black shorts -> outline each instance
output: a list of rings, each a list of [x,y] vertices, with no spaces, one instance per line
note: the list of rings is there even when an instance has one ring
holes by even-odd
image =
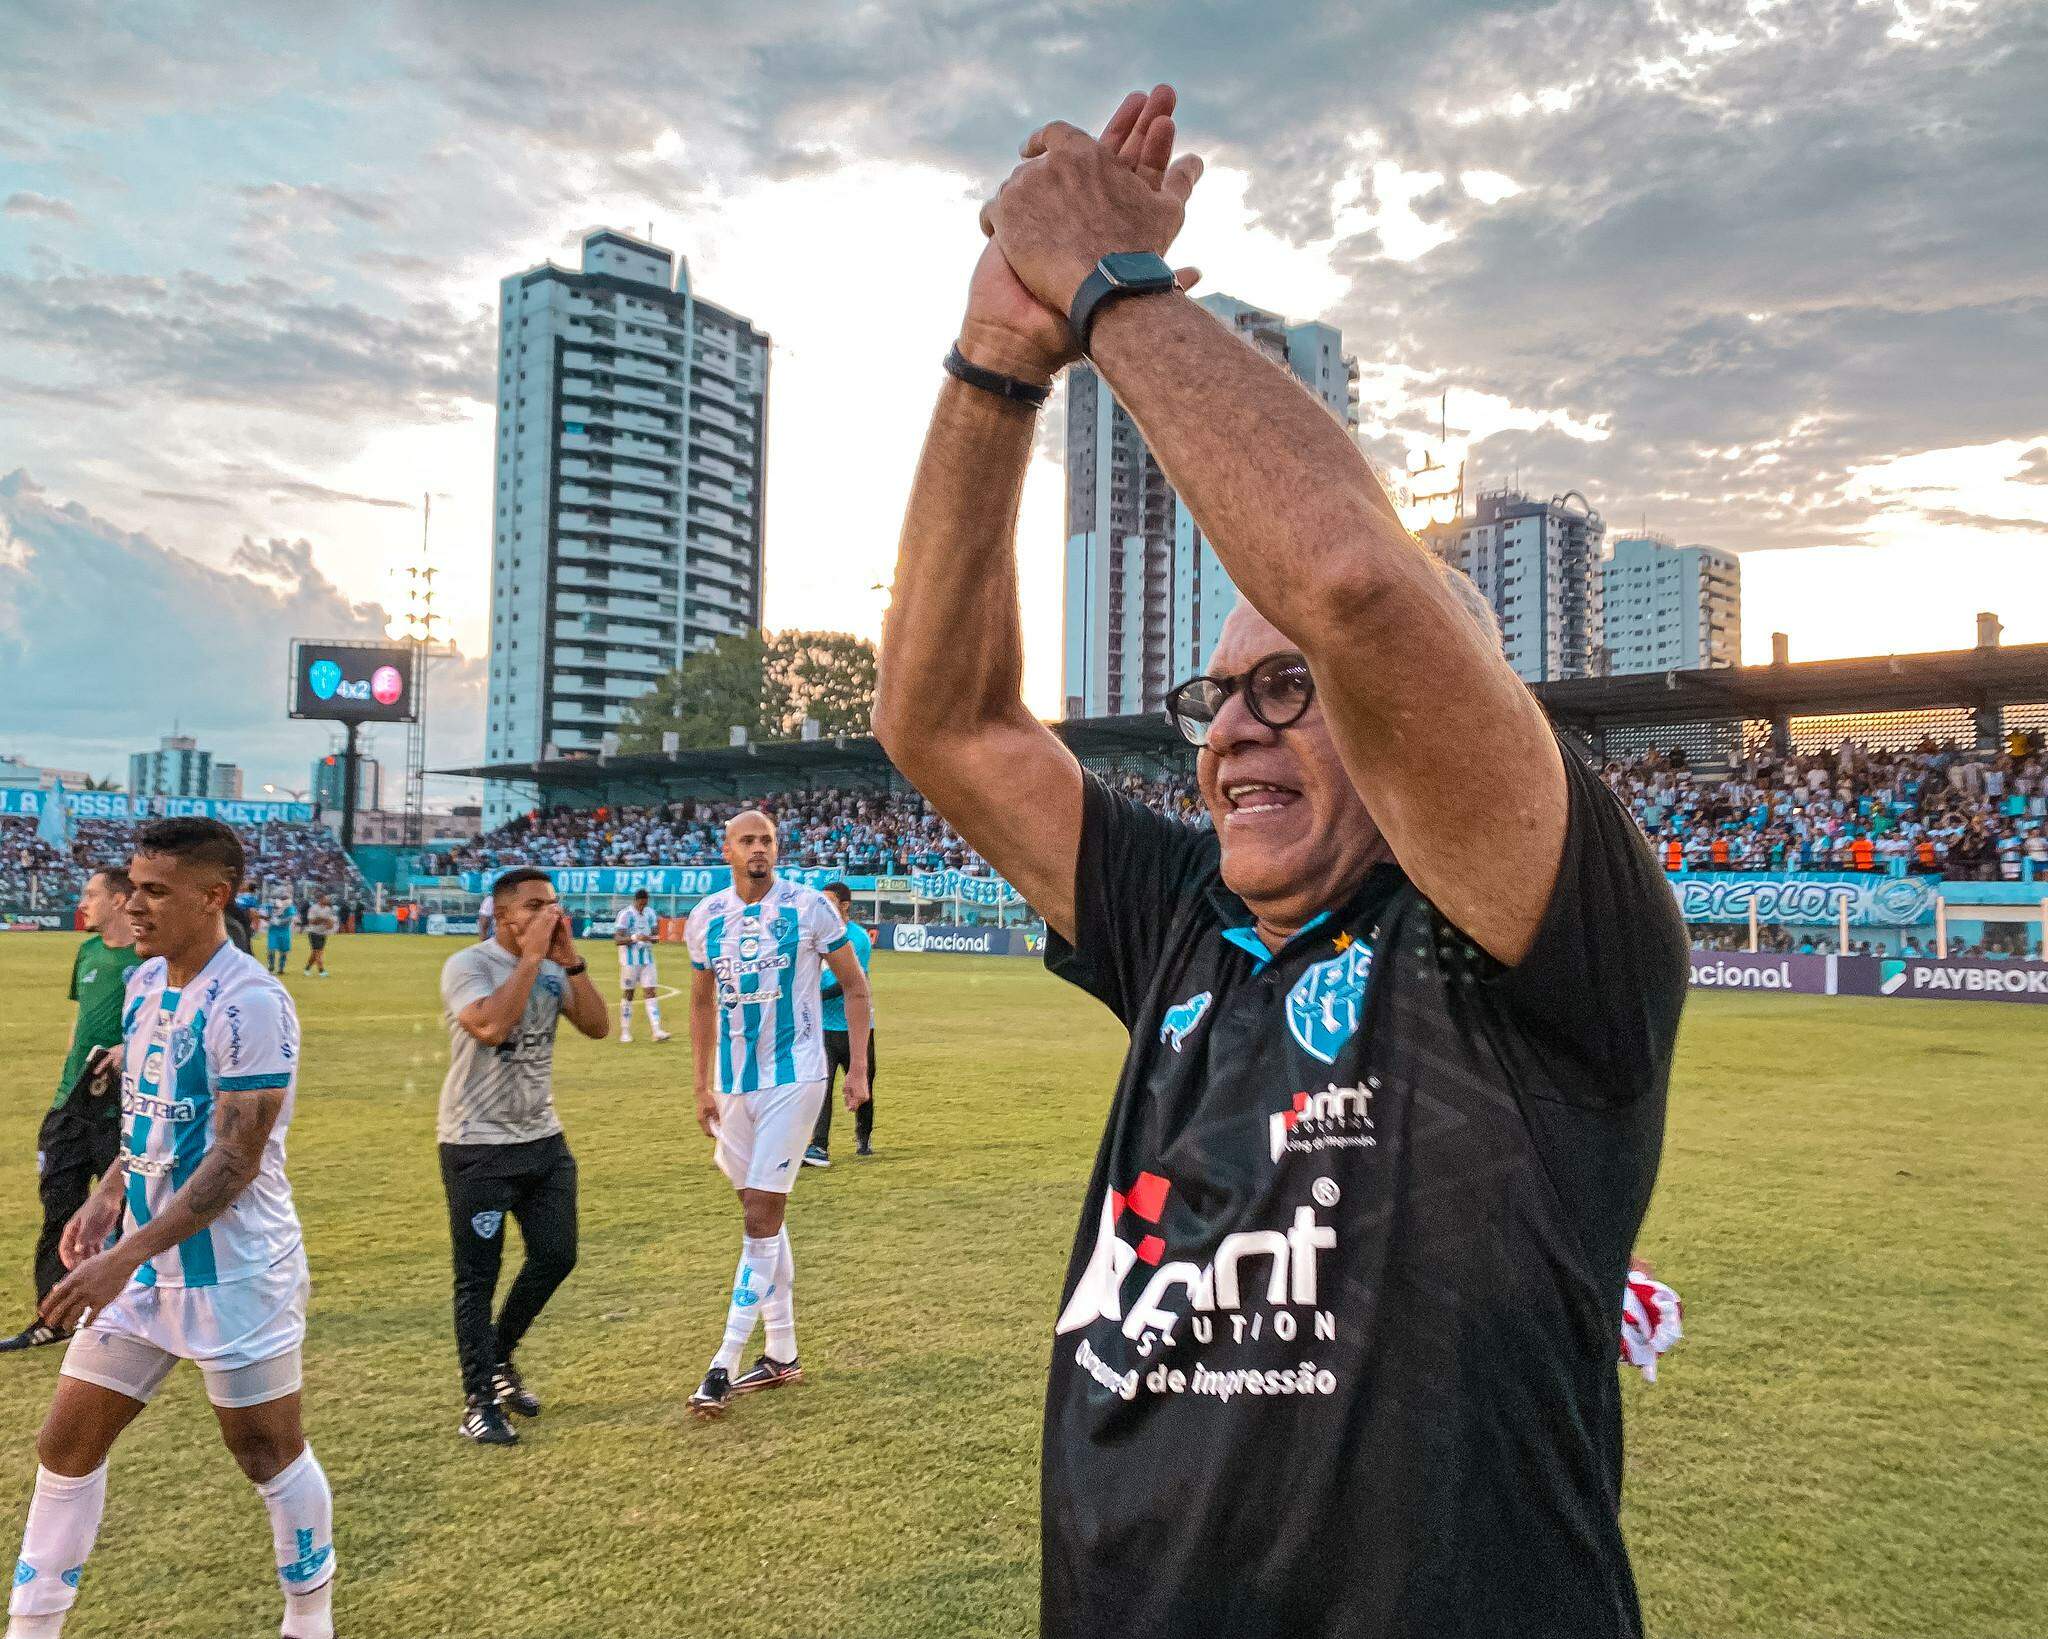
[[[323,952],[328,935],[321,933],[308,933],[309,948],[313,952]]]

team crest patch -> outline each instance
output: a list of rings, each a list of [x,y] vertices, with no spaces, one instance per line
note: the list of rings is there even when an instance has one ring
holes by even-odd
[[[182,1069],[189,1063],[199,1046],[199,1031],[196,1026],[174,1033],[172,1039],[173,1062],[177,1068]]]
[[[1356,942],[1340,954],[1310,967],[1290,991],[1286,1002],[1289,1031],[1303,1049],[1326,1064],[1334,1064],[1338,1053],[1360,1026],[1373,960],[1372,946]]]
[[[479,1237],[486,1239],[494,1238],[498,1234],[505,1214],[499,1210],[480,1211],[473,1215],[471,1220],[472,1228]]]

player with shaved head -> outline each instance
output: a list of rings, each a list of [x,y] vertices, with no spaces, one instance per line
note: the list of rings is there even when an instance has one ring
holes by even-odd
[[[714,1147],[714,1160],[739,1193],[744,1235],[722,1343],[689,1406],[702,1419],[722,1416],[734,1396],[797,1381],[802,1375],[796,1348],[793,1296],[794,1264],[785,1220],[786,1204],[828,1084],[818,969],[827,967],[842,989],[852,1047],[844,1094],[849,1111],[866,1101],[869,988],[838,911],[824,894],[777,877],[778,837],[769,815],[749,809],[727,823],[723,850],[733,883],[699,902],[686,921],[686,941],[692,965],[691,1026],[697,1119]],[[751,1367],[735,1376],[758,1315],[766,1325],[766,1349]]]

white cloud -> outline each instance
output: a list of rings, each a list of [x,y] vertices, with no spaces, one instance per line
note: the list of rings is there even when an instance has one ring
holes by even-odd
[[[223,760],[237,762],[251,783],[304,787],[311,760],[329,748],[325,725],[291,722],[285,714],[290,638],[374,638],[386,635],[386,610],[345,595],[321,573],[305,540],[241,541],[224,569],[202,564],[72,504],[52,500],[22,471],[0,478],[0,697],[9,702],[7,751],[126,780],[126,757],[178,726]],[[469,762],[481,737],[482,665],[459,658],[436,666],[430,710],[430,765]],[[404,731],[386,726],[371,731],[367,749],[402,777]]]

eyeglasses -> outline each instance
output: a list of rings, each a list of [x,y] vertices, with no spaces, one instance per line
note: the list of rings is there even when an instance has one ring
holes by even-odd
[[[1194,745],[1205,745],[1217,714],[1232,695],[1242,690],[1247,708],[1256,721],[1278,732],[1300,720],[1314,699],[1315,687],[1306,659],[1299,652],[1284,651],[1264,657],[1241,675],[1230,677],[1199,676],[1177,685],[1166,697],[1166,714],[1185,740]]]

